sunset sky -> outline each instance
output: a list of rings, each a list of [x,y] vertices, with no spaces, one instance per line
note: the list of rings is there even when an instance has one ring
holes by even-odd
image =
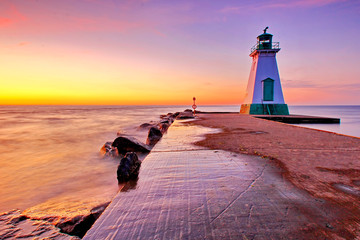
[[[274,41],[279,41],[281,49],[277,57],[286,104],[360,104],[360,1],[354,0],[245,0],[224,0],[220,1],[200,0],[193,1],[147,0],[0,0],[0,27],[1,31],[0,46],[0,104],[187,104],[192,103],[192,97],[196,96],[199,104],[241,104],[244,97],[251,64],[250,49],[256,42],[256,37],[269,25],[268,32],[274,35]]]

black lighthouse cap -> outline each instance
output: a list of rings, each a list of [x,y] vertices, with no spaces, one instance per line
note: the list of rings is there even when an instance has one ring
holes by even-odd
[[[257,37],[259,41],[270,40],[270,41],[272,40],[272,36],[274,35],[267,33],[266,32],[269,27],[266,27],[263,31],[265,32]]]
[[[272,49],[272,39],[273,35],[266,32],[268,28],[267,26],[263,31],[265,32],[257,37],[258,42],[257,45],[257,49]]]

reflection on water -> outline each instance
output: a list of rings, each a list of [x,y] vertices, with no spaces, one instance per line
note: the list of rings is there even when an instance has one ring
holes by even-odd
[[[140,178],[135,178],[137,179],[132,179],[125,183],[120,183],[118,184],[119,188],[120,191],[122,192],[126,192],[130,190],[136,189],[137,183],[139,179]]]

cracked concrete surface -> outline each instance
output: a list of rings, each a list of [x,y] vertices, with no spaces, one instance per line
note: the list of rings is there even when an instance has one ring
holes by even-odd
[[[167,133],[143,162],[138,180],[134,189],[124,192],[119,192],[110,205],[87,233],[84,239],[316,239],[335,238],[330,227],[333,221],[338,218],[337,210],[331,210],[331,204],[323,200],[313,198],[303,191],[296,188],[281,176],[282,170],[273,165],[269,159],[253,156],[244,155],[218,150],[211,150],[190,144],[201,139],[201,135],[215,130],[199,126],[183,125],[180,121],[176,121],[170,128]]]

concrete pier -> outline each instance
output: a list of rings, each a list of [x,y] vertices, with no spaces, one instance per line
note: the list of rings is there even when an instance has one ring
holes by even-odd
[[[325,117],[312,116],[302,115],[296,115],[290,114],[292,115],[250,115],[256,118],[264,119],[274,121],[293,124],[340,124],[341,119],[337,118]],[[203,112],[199,111],[196,113],[203,114],[238,114],[235,112]]]
[[[286,123],[295,124],[340,124],[340,120],[339,118],[319,117],[315,116],[295,115],[253,115],[254,117],[269,120]]]
[[[270,159],[217,150],[212,150],[190,144],[202,139],[202,135],[216,130],[194,125],[184,125],[178,119],[169,129],[167,133],[143,162],[138,181],[129,183],[123,190],[117,194],[109,206],[84,237],[84,239],[315,239],[336,238],[332,230],[341,216],[341,211],[333,208],[332,204],[320,199],[315,199],[305,192],[296,188],[281,176],[282,170],[275,166]]]

